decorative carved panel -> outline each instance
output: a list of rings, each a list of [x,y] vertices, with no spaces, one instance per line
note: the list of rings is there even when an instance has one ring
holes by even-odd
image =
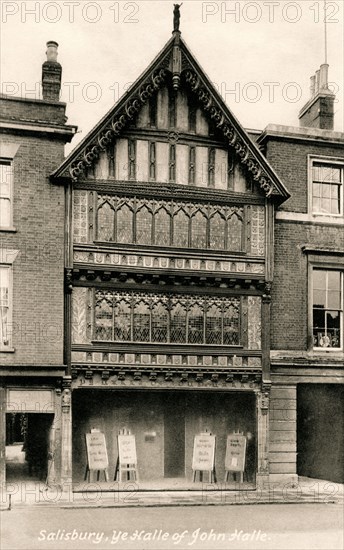
[[[256,350],[261,349],[261,331],[262,327],[261,312],[261,305],[262,301],[260,296],[249,296],[248,299],[248,349],[252,350]]]
[[[251,251],[252,255],[263,256],[265,255],[265,211],[263,206],[259,206],[255,205],[250,207],[251,215],[251,229],[250,233],[251,245]]]
[[[84,264],[95,264],[107,266],[115,266],[147,268],[148,269],[154,267],[154,269],[184,271],[188,270],[203,271],[209,271],[221,273],[258,274],[264,274],[264,264],[242,261],[210,260],[192,259],[184,257],[170,255],[164,256],[149,254],[144,254],[109,252],[96,252],[90,251],[74,250],[74,262]]]
[[[84,243],[88,242],[88,192],[83,190],[74,190],[73,197],[73,230],[74,242]]]

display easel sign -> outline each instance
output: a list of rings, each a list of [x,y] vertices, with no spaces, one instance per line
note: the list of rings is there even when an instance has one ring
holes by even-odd
[[[90,471],[97,471],[97,480],[99,480],[101,470],[104,472],[105,480],[108,481],[108,467],[109,465],[107,451],[105,437],[104,433],[97,430],[92,430],[91,433],[86,433],[87,464],[85,476],[85,481],[88,475],[90,479]]]
[[[203,478],[203,472],[209,472],[209,481],[216,481],[215,464],[215,446],[216,436],[206,432],[194,436],[194,443],[192,464],[193,476],[193,481],[196,481],[196,472],[199,472],[201,482]]]
[[[135,435],[131,434],[129,430],[122,429],[117,437],[118,445],[118,457],[116,466],[114,479],[119,478],[119,481],[122,481],[122,474],[126,473],[128,481],[132,476],[135,481],[138,481],[137,459]]]
[[[243,479],[243,473],[245,469],[246,455],[246,438],[243,434],[237,433],[239,434],[234,433],[227,436],[227,440],[225,460],[225,468],[226,472],[225,481],[227,481],[229,472],[236,473],[240,473],[241,482]]]
[[[136,444],[135,439],[135,435],[130,434],[128,435],[118,435],[118,444],[119,460],[121,464],[137,464]]]

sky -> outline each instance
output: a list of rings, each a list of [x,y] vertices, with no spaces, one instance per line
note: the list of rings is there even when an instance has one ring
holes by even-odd
[[[212,1],[184,0],[181,9],[181,27],[182,37],[231,110],[245,128],[264,129],[269,123],[298,126],[298,113],[310,97],[309,89],[310,78],[325,60],[325,40],[324,5],[326,5],[327,55],[331,89],[336,93],[335,112],[335,130],[344,132],[343,108],[344,90],[344,0],[329,1],[319,0],[240,0]],[[145,0],[125,1],[103,0],[11,1],[3,0],[1,6],[1,92],[11,95],[40,98],[41,65],[45,61],[46,42],[53,39],[59,43],[59,61],[63,66],[61,100],[67,103],[68,123],[78,125],[78,131],[71,146],[67,146],[67,154],[112,106],[147,66],[170,38],[173,26],[173,2],[166,0]]]

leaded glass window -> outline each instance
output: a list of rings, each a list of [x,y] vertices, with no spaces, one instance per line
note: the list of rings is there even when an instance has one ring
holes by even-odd
[[[189,243],[189,217],[184,210],[180,209],[175,215],[173,221],[173,242],[174,246],[181,247],[188,247]]]
[[[143,245],[171,246],[185,248],[237,251],[243,251],[243,208],[203,204],[196,207],[191,204],[174,203],[174,201],[141,199],[113,197],[98,195],[98,201],[99,207],[97,211],[97,239],[103,241],[113,241],[118,243],[127,244],[135,243]],[[87,229],[86,214],[84,224]]]
[[[152,306],[152,342],[163,343],[168,341],[168,333],[169,317],[169,313],[167,308],[166,299],[164,302],[160,301]]]
[[[215,213],[210,219],[209,227],[210,235],[210,249],[224,249],[225,238],[226,224],[225,220],[220,213]]]
[[[150,311],[149,307],[145,301],[140,301],[134,304],[133,317],[133,340],[140,342],[150,342]]]
[[[112,241],[114,237],[113,232],[114,234],[114,210],[107,201],[98,209],[98,225],[97,230],[98,240],[105,241]]]
[[[131,209],[127,205],[123,205],[117,210],[116,217],[116,241],[119,243],[133,243],[133,213]]]
[[[162,295],[151,293],[121,292],[106,290],[100,290],[95,292],[95,338],[99,340],[113,340],[119,342],[137,342],[168,343],[198,345],[238,345],[240,341],[240,300],[236,298],[216,298],[208,296],[174,295]]]
[[[96,338],[100,340],[113,340],[113,302],[111,292],[104,295],[101,293],[97,293],[97,296],[95,308],[95,324]]]
[[[190,307],[188,314],[188,343],[193,344],[200,344],[204,342],[204,312],[202,308],[197,304],[195,304]]]
[[[192,224],[191,234],[192,242],[192,247],[197,248],[206,248],[207,240],[207,218],[202,212],[198,211],[192,218],[191,222]]]
[[[165,245],[169,246],[171,237],[171,230],[170,223],[171,219],[170,215],[165,208],[160,208],[155,214],[154,218],[155,224],[154,232],[155,244],[163,246]]]
[[[206,344],[222,344],[222,313],[221,309],[218,305],[214,304],[207,309],[206,315]]]
[[[170,341],[173,343],[186,343],[186,326],[187,314],[185,306],[180,303],[176,303],[171,310],[171,320]]]
[[[114,330],[114,334],[115,340],[120,341],[127,341],[131,340],[131,311],[130,302],[127,300],[119,300],[116,304],[115,309]]]
[[[242,226],[243,228],[242,219],[236,214],[238,213],[233,213],[231,217],[228,219],[227,234],[227,250],[234,251],[242,251]]]
[[[239,309],[233,305],[229,305],[224,309],[223,320],[223,344],[228,345],[239,345]]]
[[[136,214],[136,244],[143,244],[150,245],[152,242],[152,214],[150,210],[144,205]]]

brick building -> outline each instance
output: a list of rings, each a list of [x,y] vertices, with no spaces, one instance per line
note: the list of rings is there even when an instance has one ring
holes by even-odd
[[[227,438],[232,432],[244,434],[247,445],[244,481],[249,487],[269,481],[295,480],[299,474],[339,480],[341,464],[341,392],[343,356],[343,134],[333,132],[333,96],[327,89],[326,69],[323,65],[311,99],[300,114],[301,128],[269,126],[261,133],[247,133],[229,110],[185,44],[176,25],[171,39],[129,90],[63,162],[63,146],[76,129],[65,124],[64,105],[58,102],[60,75],[55,46],[50,45],[50,62],[43,72],[43,89],[48,96],[43,102],[4,98],[6,106],[14,106],[5,123],[5,141],[20,140],[19,152],[2,155],[4,166],[14,166],[13,189],[14,221],[4,233],[3,258],[18,256],[14,262],[0,261],[5,274],[13,271],[12,315],[14,328],[11,344],[7,338],[2,370],[3,402],[7,403],[7,433],[10,429],[11,407],[21,389],[31,390],[24,399],[33,404],[43,389],[54,397],[55,424],[50,414],[50,448],[55,448],[53,479],[61,483],[82,481],[88,464],[84,436],[95,429],[105,434],[110,480],[116,469],[118,431],[125,429],[135,435],[140,487],[193,487],[193,447],[195,434],[216,434],[215,466],[218,482],[227,479],[225,470],[236,471],[235,460],[228,466]],[[32,314],[19,298],[29,299],[38,325],[62,327],[60,339],[20,342],[15,325]],[[31,254],[25,267],[20,252],[31,237],[33,247],[40,239],[48,247],[52,238],[63,258],[53,255],[51,265]],[[330,433],[332,457],[337,456],[335,467],[318,451]],[[18,179],[20,154],[25,145],[29,158],[23,179]],[[19,221],[18,208],[25,213],[33,208],[35,213]]]
[[[256,141],[287,187],[292,196],[278,208],[275,221],[275,252],[271,318],[271,369],[270,468],[271,478],[291,473],[343,482],[344,457],[343,436],[344,431],[343,366],[344,362],[343,345],[344,206],[343,201],[344,163],[344,134],[333,131],[335,98],[328,88],[327,67],[325,63],[311,80],[311,97],[299,115],[300,127],[268,125]]]
[[[23,448],[30,470],[41,477],[45,474],[48,441],[54,447],[52,439],[60,437],[61,380],[65,372],[63,327],[64,323],[63,297],[64,293],[64,227],[65,209],[64,189],[52,186],[49,182],[49,175],[64,158],[64,145],[72,139],[76,128],[66,124],[65,104],[59,102],[61,67],[56,60],[56,43],[48,43],[48,59],[43,66],[43,100],[1,96],[0,145],[1,188],[0,195],[1,216],[0,223],[0,311],[1,315],[0,338],[1,411],[1,481],[5,475],[5,445],[21,444],[19,450]],[[10,463],[8,467],[10,477],[16,465]],[[56,467],[60,468],[60,459],[56,456]]]

